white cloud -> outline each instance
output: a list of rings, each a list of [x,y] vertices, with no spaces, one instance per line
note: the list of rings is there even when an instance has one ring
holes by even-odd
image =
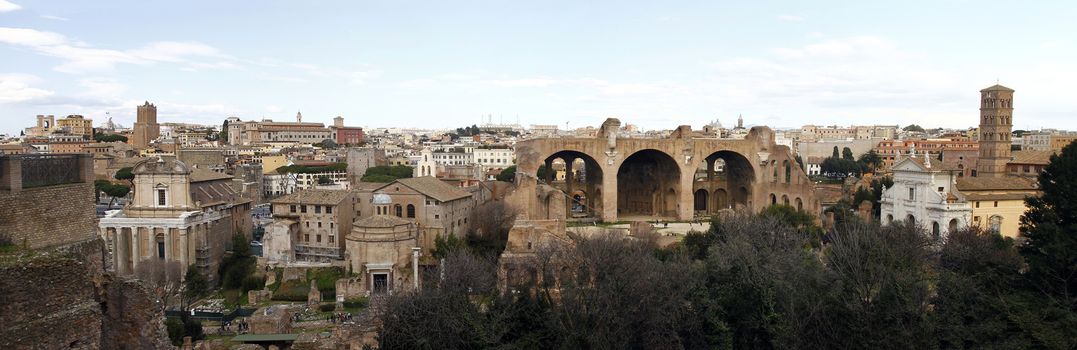
[[[26,74],[0,74],[0,104],[16,103],[25,102],[46,98],[55,94],[51,91],[39,88],[32,87],[31,84],[41,80],[34,76]]]
[[[192,68],[230,68],[232,64],[223,65],[219,62],[207,63],[202,61],[208,58],[220,61],[233,59],[211,46],[195,42],[178,42],[166,41],[150,43],[140,48],[125,51],[109,49],[92,48],[88,44],[71,40],[57,33],[24,28],[14,28],[0,27],[0,42],[28,48],[40,54],[61,59],[62,63],[53,69],[57,71],[78,74],[112,70],[117,64],[134,64],[143,65],[159,63],[183,64]]]
[[[900,58],[909,57],[909,53],[899,51],[894,44],[882,38],[873,36],[854,36],[854,37],[831,39],[799,48],[776,48],[771,51],[788,59],[818,58],[837,59],[872,57]],[[903,57],[893,57],[899,54]]]
[[[535,78],[504,79],[500,80],[491,80],[486,82],[495,86],[504,87],[547,87],[556,84],[562,83],[562,81],[546,77],[539,77]]]
[[[776,16],[776,19],[780,21],[795,22],[805,21],[804,20],[804,18],[800,16],[786,14],[783,14]]]
[[[58,21],[68,21],[71,19],[64,17],[52,15],[41,15],[40,18]]]
[[[99,77],[95,78],[80,79],[79,85],[84,88],[83,96],[106,99],[117,99],[122,97],[127,91],[127,86],[111,78],[105,78]]]
[[[6,0],[0,0],[0,12],[8,12],[18,10],[22,8],[21,6]]]

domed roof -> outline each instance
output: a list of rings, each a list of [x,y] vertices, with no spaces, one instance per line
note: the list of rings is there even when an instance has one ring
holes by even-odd
[[[392,200],[390,196],[384,193],[380,192],[374,194],[373,199],[373,204],[376,205],[382,205],[391,204]]]

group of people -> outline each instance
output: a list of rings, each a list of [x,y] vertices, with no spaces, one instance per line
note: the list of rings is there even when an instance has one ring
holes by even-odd
[[[250,325],[245,319],[241,319],[235,322],[236,329],[235,330],[236,334],[244,333],[250,331]],[[228,332],[232,332],[233,321],[225,321],[220,324],[220,333]]]
[[[330,315],[328,315],[326,321],[334,324],[347,322],[352,321],[352,313],[347,313],[340,312]]]

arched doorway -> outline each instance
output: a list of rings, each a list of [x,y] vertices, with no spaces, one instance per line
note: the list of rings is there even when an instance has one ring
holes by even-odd
[[[948,233],[952,233],[956,231],[957,231],[958,227],[959,224],[957,219],[956,218],[950,220],[948,226]]]
[[[710,195],[712,205],[708,206],[707,213],[713,213],[720,209],[744,207],[749,207],[751,191],[752,186],[755,180],[755,171],[747,157],[733,151],[724,150],[710,154],[697,164],[693,184],[694,190],[705,189]]]
[[[708,193],[706,189],[699,189],[694,192],[694,210],[697,212],[708,212]]]
[[[712,207],[712,211],[720,210],[729,208],[729,203],[727,191],[723,189],[717,189],[712,193],[711,197],[713,197],[714,206]]]
[[[679,167],[672,157],[660,151],[648,149],[639,151],[631,155],[624,160],[618,170],[617,177],[617,206],[619,216],[631,216],[635,215],[646,216],[677,217],[680,171]]]
[[[602,214],[602,203],[600,197],[603,175],[600,164],[586,153],[570,150],[560,150],[546,157],[535,175],[539,183],[551,186],[559,190],[560,194],[557,199],[552,197],[548,200],[561,200],[565,201],[566,217],[596,217]]]

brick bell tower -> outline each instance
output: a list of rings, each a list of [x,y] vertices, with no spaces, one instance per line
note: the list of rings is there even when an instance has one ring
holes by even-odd
[[[1008,174],[1006,166],[1011,159],[1011,138],[1012,132],[1013,98],[1014,90],[997,84],[981,91],[980,123],[979,130],[979,158],[976,165],[976,177],[1004,177]]]

